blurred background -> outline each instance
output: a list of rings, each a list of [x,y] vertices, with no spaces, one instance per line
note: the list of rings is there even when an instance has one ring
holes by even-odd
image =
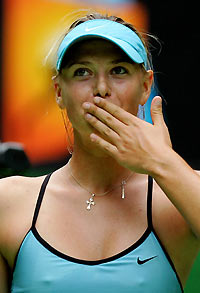
[[[87,9],[96,10],[100,12],[117,15],[134,24],[140,32],[153,34],[160,39],[159,43],[150,39],[150,47],[155,72],[156,86],[149,101],[146,106],[146,119],[150,122],[149,107],[152,96],[156,93],[162,96],[165,101],[163,108],[166,122],[169,129],[174,149],[195,169],[200,169],[199,109],[200,101],[198,90],[199,82],[198,65],[199,53],[198,46],[200,38],[197,21],[198,17],[197,13],[198,9],[191,4],[187,3],[171,1],[97,0],[36,0],[32,1],[22,0],[3,0],[1,4],[1,16],[0,53],[1,59],[0,64],[1,68],[0,75],[1,84],[0,107],[0,178],[18,174],[26,176],[39,176],[55,170],[67,162],[70,156],[68,150],[65,130],[61,114],[56,104],[52,78],[54,74],[52,67],[54,60],[54,54],[59,37],[73,20],[85,13]],[[195,263],[185,291],[189,293],[200,292],[200,255]]]

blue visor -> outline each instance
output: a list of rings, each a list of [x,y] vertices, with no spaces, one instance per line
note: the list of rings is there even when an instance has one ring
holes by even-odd
[[[139,64],[143,63],[147,69],[147,56],[145,48],[141,40],[137,34],[126,26],[121,24],[114,21],[103,19],[95,19],[91,20],[85,22],[78,25],[67,34],[62,41],[59,47],[57,55],[57,61],[56,70],[60,71],[63,58],[69,48],[74,44],[79,41],[90,38],[102,38],[108,40],[112,42],[122,49],[134,62]]]

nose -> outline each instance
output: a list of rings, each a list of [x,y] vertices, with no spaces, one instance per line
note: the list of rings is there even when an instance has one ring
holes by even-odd
[[[96,76],[96,78],[94,88],[94,96],[99,96],[103,98],[106,98],[110,96],[111,94],[110,84],[108,78],[109,77],[107,77],[103,74]]]

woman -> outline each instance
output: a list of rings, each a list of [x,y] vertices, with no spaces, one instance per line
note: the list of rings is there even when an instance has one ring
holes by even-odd
[[[1,293],[9,292],[10,283],[12,292],[164,292],[182,292],[193,262],[199,250],[200,222],[198,217],[200,206],[200,177],[172,149],[168,132],[162,116],[161,97],[155,97],[152,102],[151,111],[153,126],[137,117],[139,105],[144,105],[149,96],[153,79],[153,73],[150,69],[144,42],[134,29],[117,17],[104,17],[98,14],[87,16],[73,24],[69,32],[62,41],[58,50],[57,69],[58,73],[54,80],[58,105],[62,109],[66,109],[74,131],[74,148],[70,163],[46,177],[29,178],[13,177],[1,180],[0,199],[0,261]]]

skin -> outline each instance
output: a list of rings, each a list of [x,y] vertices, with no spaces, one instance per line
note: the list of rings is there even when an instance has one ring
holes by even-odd
[[[146,209],[147,173],[154,177],[153,202],[153,224],[156,231],[174,263],[183,284],[186,282],[190,269],[199,249],[200,227],[199,223],[200,191],[200,177],[172,150],[168,131],[163,119],[160,97],[155,97],[152,103],[151,110],[153,125],[145,122],[136,117],[139,104],[144,104],[149,96],[153,79],[153,71],[145,72],[140,65],[130,62],[121,50],[109,42],[101,40],[94,40],[80,43],[69,53],[69,62],[55,80],[55,86],[58,106],[62,108],[66,108],[74,129],[74,150],[69,169],[69,164],[54,172],[49,182],[42,204],[36,226],[41,236],[49,243],[58,250],[73,257],[88,260],[102,259],[118,253],[131,245],[139,239],[147,228]],[[1,179],[0,190],[0,276],[1,284],[0,293],[9,292],[9,281],[14,265],[15,258],[20,245],[25,235],[30,228],[38,193],[44,177],[28,178],[16,177]],[[92,191],[98,194],[114,188],[107,196],[100,196],[95,198],[96,205],[88,213],[85,202],[89,198],[89,194],[84,188]],[[122,201],[120,187],[121,181],[129,176],[132,171],[132,177],[126,182],[126,199]],[[71,172],[78,181],[85,188],[80,187],[72,177]]]

